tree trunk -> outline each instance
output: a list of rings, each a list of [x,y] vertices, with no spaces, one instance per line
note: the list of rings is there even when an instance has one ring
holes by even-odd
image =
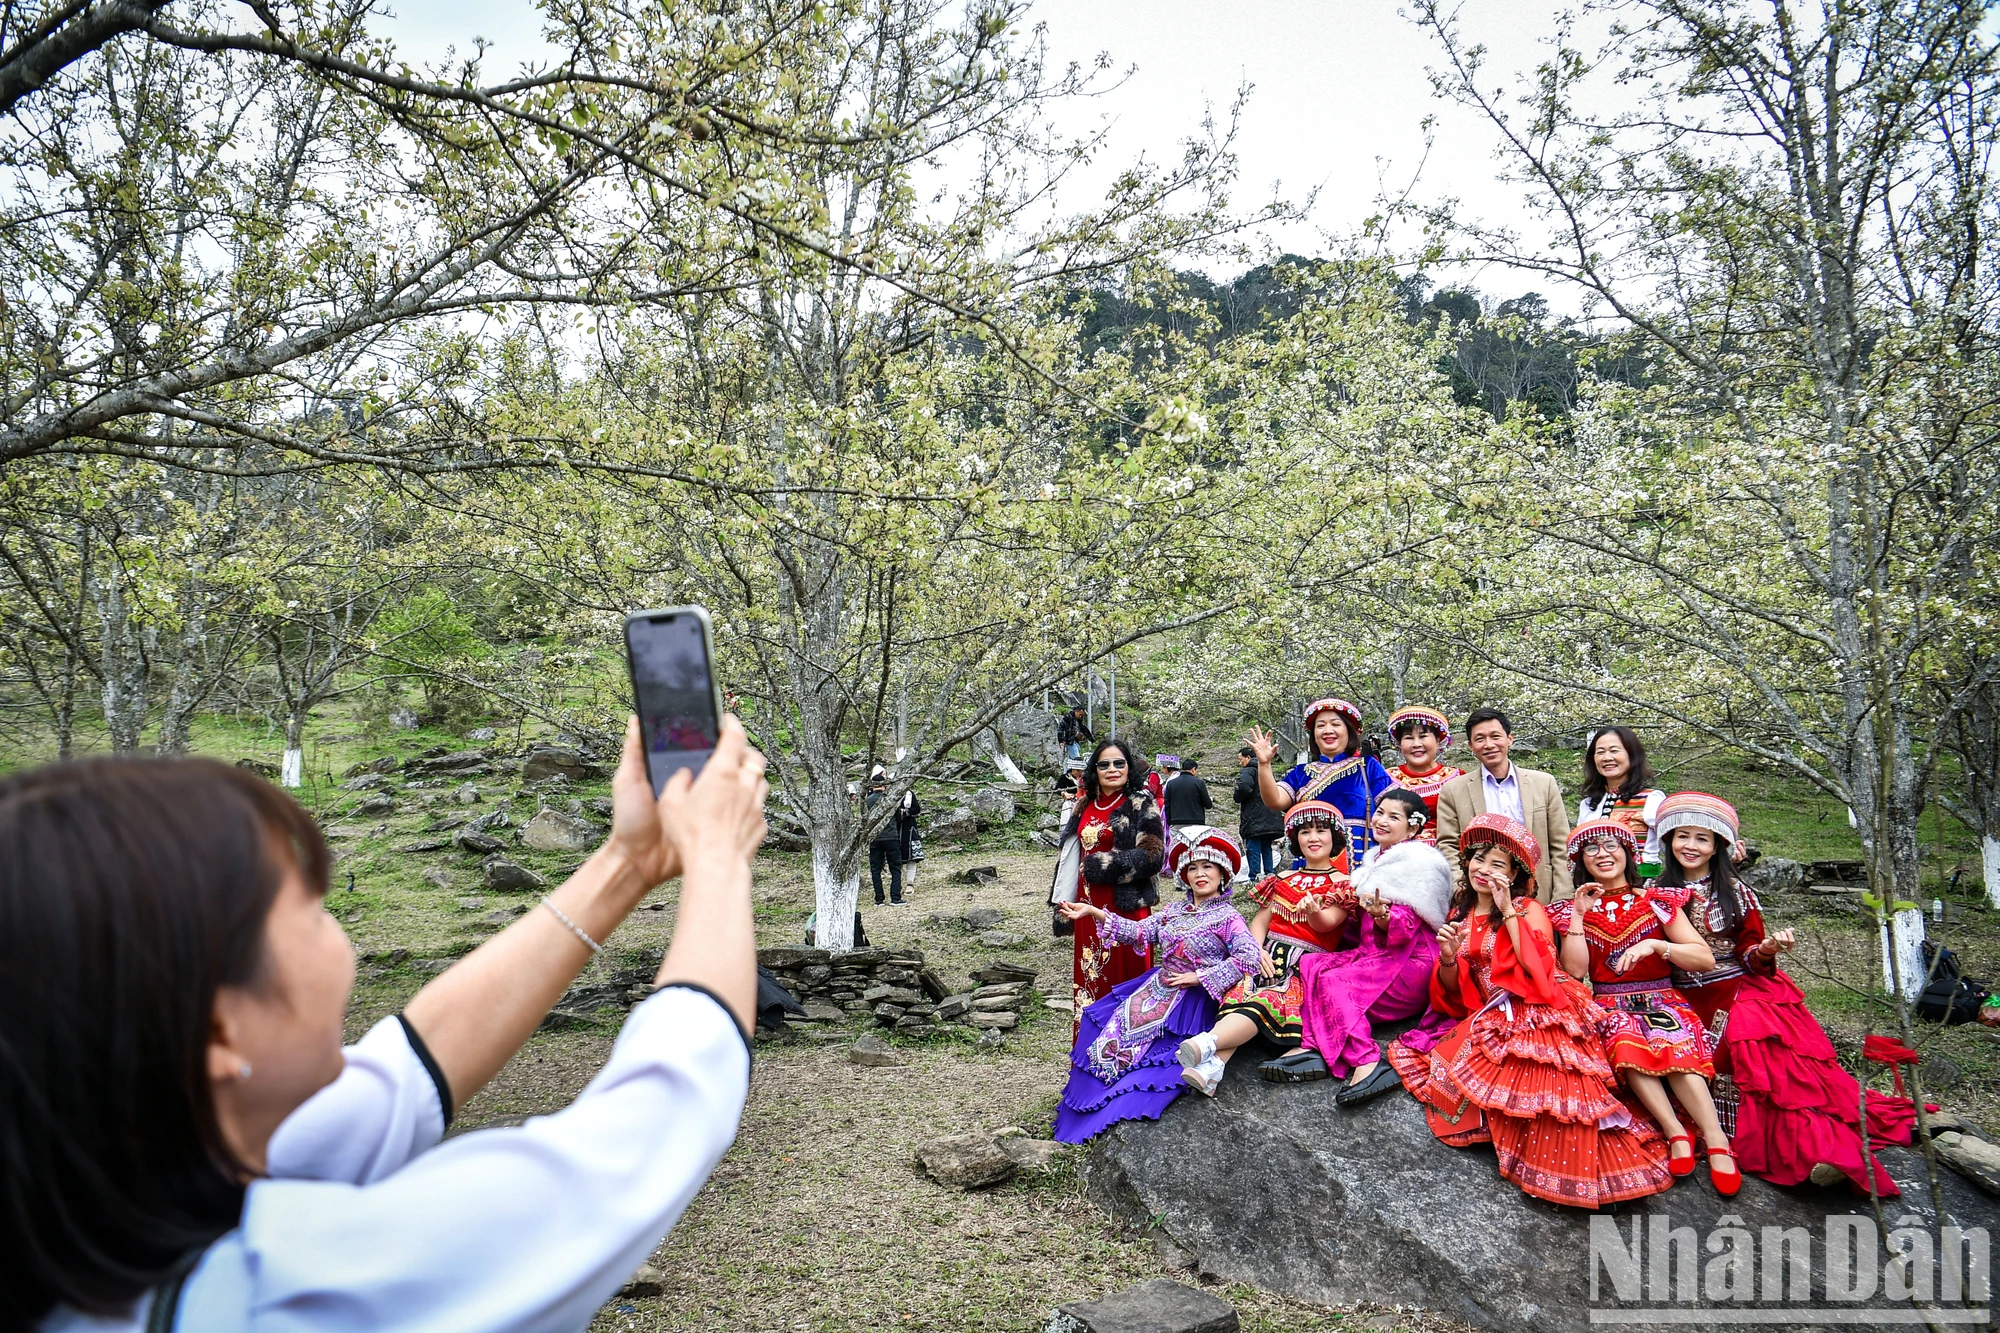
[[[282,761],[280,780],[282,785],[288,788],[302,787],[302,736],[307,710],[301,707],[290,710],[287,715],[285,731],[285,748]]]
[[[139,627],[134,624],[126,597],[125,578],[114,562],[109,576],[103,583],[98,603],[101,626],[100,645],[103,713],[114,753],[126,754],[137,752],[148,710],[148,672]]]
[[[1981,834],[1981,845],[1983,872],[1989,905],[1996,910],[2000,910],[2000,837],[1989,831]]]
[[[1391,706],[1392,710],[1403,706],[1407,696],[1407,677],[1412,655],[1407,640],[1398,639],[1392,646],[1390,654],[1391,686]]]
[[[860,878],[858,863],[850,863],[843,869],[841,850],[845,840],[845,827],[829,827],[816,813],[811,831],[818,947],[841,953],[854,947],[853,926],[858,900]]]
[[[205,648],[205,620],[195,593],[189,591],[184,598],[185,609],[182,630],[176,637],[176,649],[172,680],[159,724],[158,753],[174,755],[186,753],[190,746],[192,717],[200,697],[203,672],[202,655]]]

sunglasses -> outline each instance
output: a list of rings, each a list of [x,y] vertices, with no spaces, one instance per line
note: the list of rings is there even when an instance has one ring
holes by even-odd
[[[1127,769],[1128,765],[1126,761],[1121,759],[1099,760],[1094,767],[1099,771],[1121,771]]]

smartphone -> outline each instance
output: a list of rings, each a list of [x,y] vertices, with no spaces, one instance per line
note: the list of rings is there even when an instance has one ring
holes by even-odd
[[[624,635],[646,768],[656,798],[676,772],[686,769],[699,773],[717,744],[722,708],[714,669],[711,619],[701,606],[683,606],[631,613],[625,621]]]

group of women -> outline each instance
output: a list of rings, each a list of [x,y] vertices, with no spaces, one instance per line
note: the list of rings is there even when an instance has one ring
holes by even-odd
[[[1914,1107],[1858,1088],[1777,960],[1795,944],[1792,931],[1767,932],[1755,891],[1733,871],[1743,852],[1737,813],[1708,793],[1657,790],[1639,736],[1624,726],[1599,731],[1586,746],[1584,800],[1565,846],[1545,849],[1520,820],[1493,812],[1469,820],[1450,859],[1435,846],[1437,797],[1450,780],[1481,781],[1442,762],[1450,731],[1440,711],[1405,707],[1389,719],[1401,762],[1388,768],[1364,751],[1360,710],[1342,700],[1321,700],[1305,710],[1314,757],[1276,778],[1271,737],[1252,732],[1264,803],[1282,812],[1293,869],[1242,886],[1243,849],[1233,833],[1209,827],[1167,831],[1138,755],[1116,739],[1096,747],[1065,829],[1053,895],[1058,929],[1075,931],[1075,1045],[1055,1137],[1080,1143],[1120,1119],[1155,1118],[1188,1089],[1213,1097],[1231,1058],[1257,1037],[1280,1049],[1258,1072],[1275,1083],[1337,1080],[1336,1104],[1353,1106],[1402,1086],[1422,1105],[1435,1136],[1450,1146],[1493,1145],[1500,1174],[1534,1197],[1590,1209],[1663,1191],[1703,1166],[1718,1193],[1735,1195],[1746,1171],[1780,1185],[1843,1180],[1888,1197],[1899,1190],[1864,1145],[1907,1141]],[[1534,874],[1550,854],[1569,858],[1574,898],[1538,901]],[[1163,867],[1181,895],[1162,907],[1156,880]],[[1231,898],[1240,886],[1255,904],[1247,922]]]

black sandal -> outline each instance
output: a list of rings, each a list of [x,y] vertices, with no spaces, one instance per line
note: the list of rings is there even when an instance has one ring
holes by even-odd
[[[1259,1075],[1268,1081],[1282,1083],[1299,1083],[1323,1080],[1329,1077],[1330,1072],[1324,1060],[1318,1052],[1306,1048],[1265,1062],[1259,1066]]]
[[[1336,1104],[1344,1106],[1356,1105],[1393,1088],[1402,1086],[1400,1077],[1388,1060],[1382,1060],[1374,1071],[1358,1084],[1344,1086],[1336,1095]]]

